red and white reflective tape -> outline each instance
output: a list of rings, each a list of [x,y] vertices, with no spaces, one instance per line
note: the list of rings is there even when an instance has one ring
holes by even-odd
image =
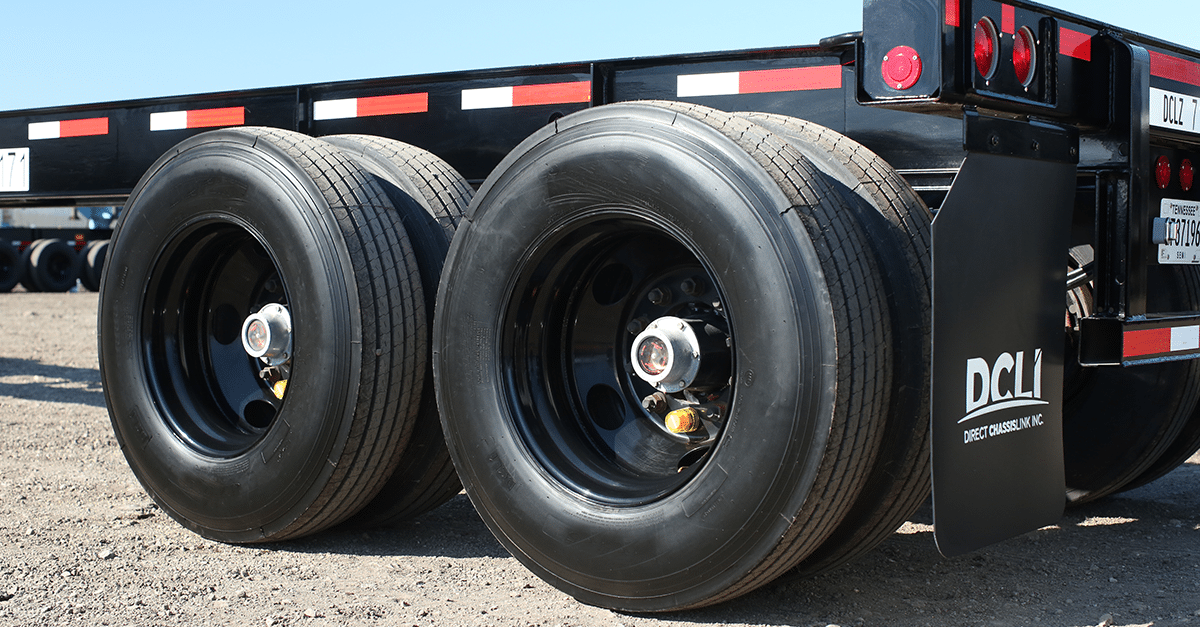
[[[769,70],[683,75],[677,76],[677,97],[712,96],[831,89],[840,89],[842,85],[842,69],[840,65],[823,65]]]
[[[1091,36],[1065,27],[1060,27],[1059,32],[1059,41],[1060,53],[1064,55],[1085,61],[1091,61]]]
[[[1123,335],[1124,343],[1123,354],[1125,359],[1188,353],[1200,351],[1200,325],[1187,326],[1152,329],[1140,329],[1126,330]]]
[[[158,131],[237,126],[245,124],[245,111],[244,106],[201,110],[181,111],[150,113],[150,131]]]
[[[428,92],[318,101],[314,101],[314,120],[329,120],[420,113],[428,112]]]
[[[105,117],[84,119],[29,123],[28,128],[28,140],[39,140],[106,135],[109,133],[109,118]]]
[[[1200,86],[1200,63],[1157,52],[1150,51],[1151,63],[1151,75],[1195,86]]]
[[[586,81],[569,82],[501,87],[462,90],[461,110],[471,110],[557,104],[587,103],[591,101],[591,81]]]
[[[1007,4],[1002,4],[1001,11],[1001,29],[1002,33],[1012,35],[1016,33],[1015,7]]]
[[[960,26],[960,7],[959,0],[945,0],[945,7],[944,11],[945,15],[945,24],[956,28]]]

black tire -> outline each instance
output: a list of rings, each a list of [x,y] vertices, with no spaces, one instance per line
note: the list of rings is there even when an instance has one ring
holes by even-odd
[[[109,244],[109,240],[94,240],[89,242],[81,253],[84,263],[80,271],[80,282],[85,289],[94,292],[98,292]]]
[[[256,542],[298,537],[335,525],[366,505],[394,469],[397,453],[406,443],[417,404],[424,364],[425,312],[419,301],[421,284],[410,242],[392,205],[373,179],[332,145],[288,131],[247,127],[203,133],[181,143],[154,164],[132,193],[111,246],[110,272],[103,274],[99,320],[101,372],[110,415],[124,454],[150,496],[180,523],[206,537],[231,542]],[[262,363],[247,356],[239,340],[246,315],[271,302],[289,307],[294,326],[290,382],[280,399],[257,376]]]
[[[885,161],[857,142],[834,131],[807,121],[773,114],[747,113],[739,115],[785,138],[825,174],[831,187],[840,190],[869,234],[868,239],[879,262],[891,316],[893,350],[893,388],[879,456],[860,495],[840,525],[821,546],[795,568],[792,574],[810,577],[859,556],[885,540],[921,506],[930,493],[929,420],[931,273],[930,261],[931,213],[916,193]]]
[[[425,312],[429,321],[433,318],[439,279],[453,235],[470,201],[473,191],[465,179],[439,157],[422,149],[394,140],[372,136],[344,135],[321,138],[340,149],[374,177],[398,211],[413,245],[422,281]],[[401,451],[396,469],[377,496],[347,524],[366,527],[394,525],[430,510],[444,503],[462,490],[445,443],[437,408],[431,362],[424,375],[420,405],[409,444]]]
[[[19,283],[23,272],[23,265],[21,256],[13,246],[7,241],[0,241],[0,293],[9,292]]]
[[[502,162],[479,190],[453,244],[442,279],[434,331],[434,369],[447,440],[468,495],[498,540],[538,576],[585,602],[623,610],[662,611],[712,604],[748,592],[787,571],[824,541],[856,496],[873,461],[892,382],[886,303],[864,236],[840,197],[787,142],[744,120],[704,107],[674,103],[630,103],[600,107],[563,118],[527,139]],[[625,369],[634,337],[627,324],[677,311],[704,318],[730,334],[732,371],[705,395],[729,403],[706,436],[682,443],[639,403],[653,389]],[[671,299],[655,291],[678,286]]]
[[[1162,455],[1144,471],[1130,482],[1121,487],[1121,491],[1131,490],[1143,486],[1164,476],[1183,464],[1200,450],[1200,404],[1170,445]]]
[[[1064,418],[1064,458],[1069,502],[1076,504],[1094,500],[1120,490],[1151,470],[1179,438],[1200,400],[1200,361],[1192,360],[1161,363],[1124,368],[1117,366],[1082,368],[1077,363],[1077,328],[1067,327],[1068,362],[1065,379]],[[1193,311],[1200,307],[1200,273],[1193,267],[1151,265],[1148,269],[1148,306],[1151,311]],[[1084,285],[1068,295],[1068,320],[1073,320],[1072,307],[1088,312],[1091,303],[1090,286]],[[1072,267],[1080,267],[1093,260],[1091,246],[1078,246],[1070,250]]]
[[[61,239],[45,239],[31,247],[28,269],[33,284],[42,292],[65,292],[76,286],[82,259],[72,245]]]
[[[42,291],[35,281],[31,258],[35,248],[47,240],[33,240],[20,254],[20,273],[19,284],[28,292],[38,292]]]

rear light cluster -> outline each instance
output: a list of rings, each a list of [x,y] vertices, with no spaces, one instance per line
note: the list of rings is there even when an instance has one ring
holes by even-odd
[[[973,52],[976,69],[985,80],[991,81],[998,73],[1001,55],[1001,34],[993,20],[987,16],[977,22],[974,29]],[[1036,76],[1038,62],[1037,49],[1038,41],[1032,29],[1027,26],[1023,26],[1013,34],[1012,59],[1012,68],[1019,83],[1027,88],[1032,84]]]
[[[1155,182],[1159,189],[1167,190],[1173,181],[1175,172],[1172,162],[1166,155],[1157,157],[1154,166]],[[1187,193],[1192,190],[1195,182],[1195,171],[1192,161],[1187,158],[1180,160],[1178,171],[1178,180],[1180,188]]]

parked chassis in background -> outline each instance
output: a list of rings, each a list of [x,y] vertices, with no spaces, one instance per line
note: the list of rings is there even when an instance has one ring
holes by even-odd
[[[626,610],[670,610],[715,603],[752,590],[786,572],[817,574],[882,542],[933,490],[938,548],[952,556],[1058,520],[1065,504],[1095,499],[1160,477],[1200,448],[1200,281],[1200,193],[1194,187],[1200,93],[1200,53],[1031,3],[954,0],[866,2],[863,30],[806,47],[557,65],[278,88],[0,114],[0,205],[21,206],[63,201],[125,204],[101,287],[100,352],[106,399],[125,456],[150,496],[180,523],[204,536],[230,542],[282,541],[340,524],[383,525],[430,510],[463,487],[497,539],[533,572],[584,602]]]

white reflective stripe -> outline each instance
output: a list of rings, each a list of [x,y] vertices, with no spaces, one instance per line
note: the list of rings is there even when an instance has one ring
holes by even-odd
[[[56,139],[60,137],[60,123],[56,121],[52,122],[48,122],[30,123],[28,129],[28,140]]]
[[[497,108],[513,107],[513,87],[497,87],[495,88],[471,89],[462,91],[462,110]]]
[[[176,130],[187,129],[187,111],[176,111],[174,112],[166,112],[152,113],[150,116],[150,131]]]
[[[738,72],[721,73],[690,75],[681,75],[677,77],[677,97],[713,96],[718,95],[738,95],[740,79]]]
[[[1188,326],[1186,327],[1176,327],[1171,329],[1171,352],[1182,351],[1196,350],[1200,349],[1200,326]]]
[[[357,118],[357,99],[353,98],[349,99],[344,99],[321,101],[314,102],[314,120],[323,120],[353,118]]]

